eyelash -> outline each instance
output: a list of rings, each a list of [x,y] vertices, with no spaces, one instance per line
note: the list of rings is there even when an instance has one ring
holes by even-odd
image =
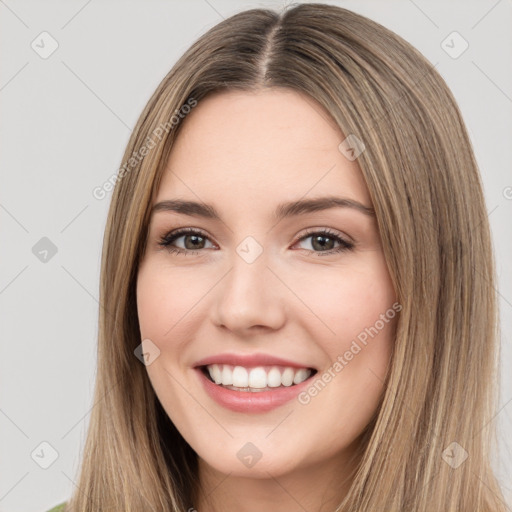
[[[158,245],[172,253],[186,255],[190,254],[195,255],[202,251],[200,250],[191,250],[170,246],[174,241],[184,235],[198,235],[209,240],[209,237],[201,231],[193,228],[182,228],[167,234],[160,238]],[[354,244],[347,241],[328,229],[309,229],[305,234],[294,243],[295,244],[314,235],[320,235],[332,239],[340,244],[337,248],[326,251],[314,251],[307,249],[298,249],[309,253],[313,252],[319,255],[330,255],[352,250],[354,248]]]

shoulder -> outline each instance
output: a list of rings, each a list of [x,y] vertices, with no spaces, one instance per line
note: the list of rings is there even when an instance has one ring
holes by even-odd
[[[65,512],[65,508],[66,502],[64,502],[56,506],[47,512]]]

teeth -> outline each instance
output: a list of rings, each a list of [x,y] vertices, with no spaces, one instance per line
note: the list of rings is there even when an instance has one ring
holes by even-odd
[[[218,384],[222,384],[223,383],[227,385],[233,385],[233,379],[232,372],[226,367],[224,367],[221,372],[219,369],[219,382],[215,382]],[[219,365],[214,365],[217,366]]]
[[[272,368],[271,368],[267,375],[267,383],[269,387],[278,387],[282,385],[281,380],[281,373],[279,369],[275,367],[274,367]]]
[[[292,385],[293,383],[295,373],[293,369],[291,368],[286,368],[282,374],[281,376],[281,380],[283,385],[288,387]]]
[[[287,387],[298,384],[306,380],[312,373],[310,369],[302,368],[298,369],[290,367],[259,367],[247,368],[239,366],[213,364],[206,367],[212,380],[219,385],[241,388],[263,389],[264,388],[275,388],[283,386]]]
[[[311,374],[311,370],[305,369],[299,369],[295,374],[293,380],[293,384],[298,384],[306,380]]]
[[[217,364],[213,365],[212,364],[209,368],[208,367],[210,376],[215,383],[217,384],[221,384],[223,380],[222,376],[222,372]]]
[[[248,387],[256,388],[258,389],[262,388],[267,387],[267,374],[264,369],[265,368],[258,367],[251,369],[248,378]],[[244,386],[237,386],[240,387],[246,387]]]
[[[248,387],[248,383],[249,377],[247,370],[243,367],[237,366],[233,369],[232,376],[232,385],[236,387]],[[226,370],[224,366],[223,372]]]

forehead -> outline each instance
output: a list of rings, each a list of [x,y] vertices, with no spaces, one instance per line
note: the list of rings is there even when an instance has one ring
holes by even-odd
[[[167,199],[170,195],[190,198],[231,205],[238,199],[241,206],[249,202],[268,202],[297,199],[305,195],[344,194],[367,204],[371,204],[368,192],[357,162],[348,160],[337,148],[345,136],[322,106],[309,96],[287,89],[266,89],[255,92],[237,91],[217,93],[201,101],[186,118],[172,149],[156,200]]]

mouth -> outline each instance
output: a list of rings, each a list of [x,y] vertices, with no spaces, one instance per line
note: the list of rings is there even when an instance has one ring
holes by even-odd
[[[315,368],[308,367],[300,368],[295,367],[278,365],[256,366],[238,366],[227,364],[211,364],[196,367],[209,381],[219,387],[233,391],[248,392],[254,393],[263,392],[277,392],[285,388],[291,388],[299,385],[312,378],[318,372]]]
[[[199,383],[206,394],[219,405],[234,412],[254,414],[264,413],[289,403],[308,387],[312,384],[312,380],[318,372],[316,368],[307,366],[303,363],[268,353],[226,353],[211,355],[195,362],[193,368],[199,379]]]

